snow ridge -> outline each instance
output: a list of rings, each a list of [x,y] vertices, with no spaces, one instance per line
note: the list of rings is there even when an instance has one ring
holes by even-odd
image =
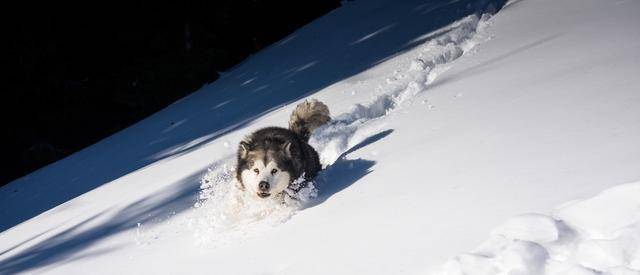
[[[383,118],[420,93],[425,91],[429,83],[434,80],[438,73],[447,69],[443,66],[457,59],[479,42],[486,40],[478,31],[486,26],[490,15],[470,15],[454,23],[445,29],[445,33],[438,36],[421,46],[419,53],[411,62],[409,68],[397,70],[394,76],[387,79],[387,85],[377,90],[378,96],[368,103],[356,104],[347,112],[337,116],[330,123],[315,130],[309,142],[318,152],[322,163],[325,167],[316,180],[322,186],[323,181],[329,181],[324,175],[331,174],[332,165],[351,148],[368,137],[372,132],[377,130],[374,122]],[[233,156],[227,156],[222,165],[213,166],[202,179],[200,199],[194,206],[196,210],[187,224],[194,230],[197,242],[207,244],[222,244],[255,236],[291,218],[298,211],[314,201],[318,193],[313,182],[298,194],[296,200],[289,200],[284,204],[268,200],[255,199],[239,191],[235,186]]]
[[[640,274],[640,198],[640,182],[610,188],[590,199],[570,203],[556,210],[552,215],[526,214],[512,218],[494,230],[490,238],[473,251],[456,256],[444,265],[442,275],[476,274],[480,275],[497,274],[543,275],[576,274],[592,275],[603,274],[617,275]]]

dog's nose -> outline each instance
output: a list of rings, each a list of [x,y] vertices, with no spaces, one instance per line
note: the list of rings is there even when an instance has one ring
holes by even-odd
[[[268,190],[270,186],[268,182],[266,181],[261,181],[258,186],[260,191],[268,191]]]

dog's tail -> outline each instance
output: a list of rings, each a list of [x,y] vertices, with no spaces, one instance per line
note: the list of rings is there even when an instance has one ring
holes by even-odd
[[[315,129],[329,122],[330,120],[330,113],[328,107],[323,103],[314,99],[306,100],[298,105],[296,107],[290,117],[289,125],[289,129],[302,138],[305,142],[308,141],[311,134]]]

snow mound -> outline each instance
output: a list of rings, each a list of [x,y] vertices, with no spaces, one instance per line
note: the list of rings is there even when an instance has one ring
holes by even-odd
[[[527,214],[519,216],[510,219],[502,225],[495,229],[492,233],[492,235],[501,235],[509,239],[516,239],[537,242],[549,242],[556,241],[559,237],[560,233],[556,221],[548,216],[537,214]]]
[[[487,241],[471,252],[457,256],[446,263],[441,274],[446,275],[471,274],[594,274],[640,274],[640,182],[618,186],[607,190],[592,198],[566,204],[555,211],[552,215],[528,214],[514,217],[495,229]]]
[[[421,46],[420,51],[407,68],[399,68],[392,77],[388,78],[387,85],[376,90],[377,96],[367,103],[356,104],[347,112],[337,116],[329,123],[315,130],[309,142],[318,152],[322,163],[325,167],[316,180],[321,189],[324,182],[331,181],[335,175],[340,175],[342,168],[334,165],[338,160],[357,148],[359,144],[381,130],[376,122],[400,107],[405,102],[410,102],[413,97],[427,89],[427,84],[434,80],[438,73],[447,69],[443,66],[457,59],[479,42],[487,39],[477,31],[486,26],[489,15],[470,15],[454,23],[442,34]],[[201,243],[223,243],[255,236],[289,219],[299,210],[314,201],[318,193],[315,183],[311,183],[298,194],[290,194],[297,199],[289,200],[284,204],[271,200],[257,199],[238,190],[235,186],[234,171],[235,163],[229,155],[222,163],[211,168],[201,181],[200,199],[194,206],[196,210],[189,223],[195,233],[197,241]]]

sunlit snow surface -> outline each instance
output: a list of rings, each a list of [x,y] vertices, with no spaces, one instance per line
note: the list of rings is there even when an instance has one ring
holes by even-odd
[[[640,2],[620,0],[514,0],[503,6],[504,1],[369,0],[349,2],[251,57],[201,89],[135,125],[84,150],[0,188],[0,273],[103,274],[486,274],[597,274],[601,275],[638,274],[638,236],[640,161],[640,48]],[[316,131],[309,142],[318,150],[324,169],[299,198],[283,203],[251,198],[235,189],[234,175],[236,143],[263,126],[285,126],[295,105],[311,97],[327,103],[334,120]],[[489,18],[481,13],[500,10]]]
[[[640,183],[631,183],[609,189],[592,198],[569,203],[556,210],[552,215],[526,214],[514,217],[495,229],[487,241],[471,252],[459,255],[446,264],[441,274],[452,275],[473,274],[484,275],[495,274],[546,275],[576,274],[595,275],[599,274],[624,275],[640,274]]]

